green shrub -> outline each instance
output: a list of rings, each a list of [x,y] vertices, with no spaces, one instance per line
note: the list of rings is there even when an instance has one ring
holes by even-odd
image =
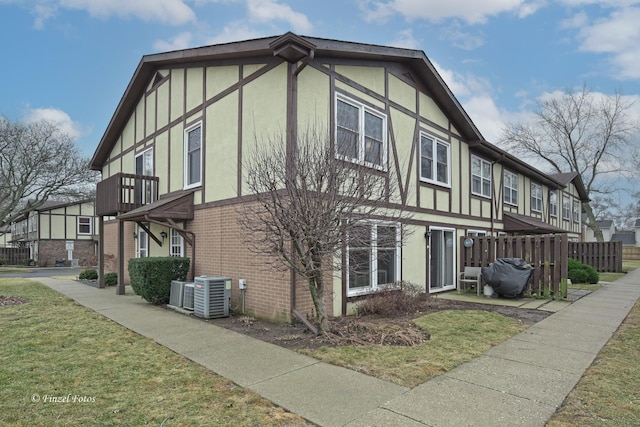
[[[109,273],[104,274],[104,282],[105,286],[113,286],[117,285],[117,273],[113,272]]]
[[[80,272],[79,277],[80,280],[97,280],[98,276],[97,270],[93,269],[87,269]]]
[[[171,280],[186,280],[190,262],[189,258],[183,257],[148,257],[146,258],[134,258],[129,260],[128,267],[132,288],[137,295],[139,295],[152,304],[164,304],[169,302]]]
[[[599,281],[599,273],[592,267],[588,265],[583,264],[578,261],[573,259],[569,259],[568,266],[568,277],[572,283],[577,284],[582,283],[597,284]]]

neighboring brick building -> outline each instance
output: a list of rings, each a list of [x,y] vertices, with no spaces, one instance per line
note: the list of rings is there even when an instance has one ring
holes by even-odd
[[[65,261],[65,265],[95,266],[97,258],[97,235],[95,208],[93,200],[70,202],[50,201],[38,207],[30,210],[11,224],[12,245],[29,248],[30,252],[30,258],[39,266],[55,266],[56,262]]]

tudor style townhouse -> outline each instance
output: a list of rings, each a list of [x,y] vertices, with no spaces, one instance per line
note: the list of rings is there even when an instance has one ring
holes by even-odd
[[[119,294],[125,290],[127,260],[132,257],[182,255],[191,257],[194,274],[232,277],[232,302],[239,302],[238,279],[246,280],[246,311],[258,316],[289,321],[294,310],[309,315],[313,307],[305,283],[291,274],[267,269],[268,259],[250,252],[243,241],[238,219],[238,207],[251,200],[243,175],[243,161],[262,135],[286,134],[286,144],[298,144],[297,133],[313,124],[328,129],[337,158],[370,168],[371,173],[399,182],[398,200],[412,213],[410,221],[401,224],[373,221],[366,223],[372,233],[366,247],[345,247],[344,261],[357,260],[363,265],[357,278],[345,269],[333,281],[328,303],[330,313],[337,316],[348,313],[354,300],[398,279],[420,284],[427,293],[456,289],[460,261],[457,248],[460,237],[473,235],[568,233],[572,239],[581,239],[581,203],[587,199],[580,177],[574,174],[548,175],[486,141],[422,51],[315,38],[288,33],[279,36],[143,56],[93,156],[91,167],[103,173],[97,189],[97,214],[100,218],[101,256],[115,256],[120,274]],[[395,243],[377,244],[377,235],[396,235]],[[412,231],[402,246],[400,242],[400,231]],[[347,142],[336,144],[336,139],[348,134]]]
[[[70,202],[49,200],[37,208],[31,209],[22,216],[11,223],[11,245],[29,248],[30,256],[38,266],[53,266],[64,261],[65,265],[94,266],[97,258],[98,245],[94,200],[87,200]]]

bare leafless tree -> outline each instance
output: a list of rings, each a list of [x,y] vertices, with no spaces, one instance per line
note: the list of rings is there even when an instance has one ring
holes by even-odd
[[[553,95],[538,101],[534,121],[525,123],[508,123],[503,131],[499,142],[510,152],[523,157],[536,160],[542,159],[548,164],[553,172],[577,172],[582,179],[589,197],[602,196],[613,193],[616,189],[608,178],[628,173],[632,170],[630,162],[634,157],[631,153],[636,150],[631,141],[632,137],[637,136],[638,122],[631,117],[630,110],[632,104],[619,93],[609,96],[595,95],[584,85],[580,91],[567,91],[558,96]],[[592,228],[598,241],[602,241],[602,232],[597,225],[595,215],[589,203],[584,203],[583,207],[588,219],[588,226]]]
[[[83,157],[75,146],[72,138],[60,130],[58,126],[47,121],[40,121],[32,123],[24,123],[0,117],[0,226],[6,225],[30,210],[40,206],[51,197],[68,200],[86,198],[94,191],[98,176],[88,168],[89,159]]]
[[[328,135],[311,128],[299,137],[296,144],[287,145],[283,135],[256,141],[256,149],[245,157],[245,178],[249,190],[255,198],[255,202],[245,204],[240,213],[240,222],[248,233],[246,240],[252,250],[273,260],[272,266],[284,270],[291,269],[305,279],[315,307],[317,324],[320,330],[326,330],[328,326],[327,310],[325,306],[327,278],[340,268],[340,252],[346,245],[347,237],[353,245],[362,246],[355,241],[366,242],[371,236],[366,235],[361,220],[377,219],[394,224],[400,223],[409,216],[396,199],[396,181],[392,173],[338,159]]]

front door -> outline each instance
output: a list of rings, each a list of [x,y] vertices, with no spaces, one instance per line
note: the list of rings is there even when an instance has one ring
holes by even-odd
[[[429,268],[430,273],[429,288],[430,292],[437,292],[456,288],[455,277],[455,229],[431,227],[429,233]]]

